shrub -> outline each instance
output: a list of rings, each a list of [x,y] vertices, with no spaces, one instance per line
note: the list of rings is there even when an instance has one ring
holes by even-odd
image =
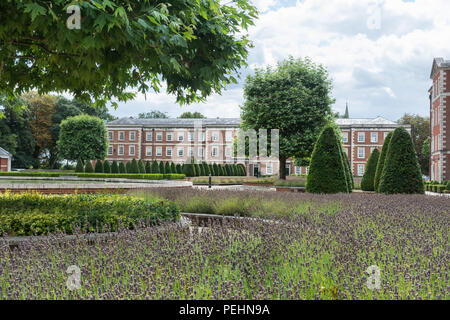
[[[393,194],[399,193],[414,194],[419,194],[424,193],[424,187],[420,168],[411,137],[405,128],[399,127],[395,129],[390,141],[380,181],[379,190],[380,193]]]
[[[177,174],[181,174],[183,173],[182,166],[181,164],[177,164],[176,166],[176,170]]]
[[[111,172],[111,166],[108,160],[105,160],[103,164],[103,167],[104,173],[110,174]]]
[[[172,162],[170,166],[171,173],[176,174],[177,172],[175,164]]]
[[[125,174],[127,173],[125,165],[123,162],[120,162],[119,165],[119,173],[121,174]]]
[[[211,174],[209,165],[204,162],[202,163],[204,164],[202,164],[204,168],[205,176],[209,176]]]
[[[200,176],[206,176],[205,171],[203,164],[198,164],[198,165],[200,169]]]
[[[114,174],[118,174],[119,172],[119,167],[116,160],[115,159],[112,163],[111,168],[111,173]]]
[[[7,193],[0,195],[0,234],[14,235],[18,236],[41,235],[47,234],[48,231],[53,232],[62,231],[69,234],[75,231],[72,227],[77,226],[90,232],[100,231],[105,228],[114,231],[120,226],[131,228],[138,224],[153,225],[161,221],[177,221],[180,217],[179,209],[172,201],[154,202],[129,196],[119,195],[96,195],[76,194],[63,196],[59,195],[43,195],[36,193],[15,194]]]
[[[133,158],[130,165],[130,167],[129,171],[127,167],[127,173],[131,173],[136,174],[140,173],[139,171],[139,167],[137,162],[135,158]]]
[[[95,167],[94,172],[97,173],[103,173],[104,171],[103,164],[101,160],[97,160],[95,164]]]
[[[309,172],[307,179],[306,191],[312,193],[337,193],[342,192],[347,193],[348,189],[340,145],[340,140],[333,125],[327,125],[322,131],[316,143],[312,154]]]
[[[145,166],[142,160],[141,159],[138,161],[138,165],[139,173],[144,174],[146,174],[147,173],[145,167]]]
[[[379,187],[381,176],[383,169],[390,142],[392,137],[393,132],[389,132],[386,137],[384,141],[380,156],[378,161],[374,180],[374,190],[379,193]]]
[[[213,164],[209,164],[208,166],[210,171],[211,176],[216,176],[215,168],[214,168]]]
[[[374,183],[375,175],[380,153],[378,149],[376,148],[375,148],[369,157],[365,170],[364,174],[361,181],[361,189],[364,191],[374,191]]]
[[[157,160],[153,161],[152,166],[152,173],[160,173],[160,168],[157,161],[155,161]]]
[[[240,174],[238,175],[242,176],[246,176],[247,173],[246,172],[245,166],[243,164],[239,164],[237,165],[238,167],[240,172],[239,172]]]
[[[127,173],[131,173],[131,162],[127,162],[125,166],[126,167],[126,171]]]
[[[152,173],[152,166],[150,161],[146,161],[145,168],[146,173],[148,174]]]
[[[194,164],[195,168],[196,176],[200,176],[201,174],[201,169],[199,164]]]
[[[192,177],[196,176],[195,172],[195,168],[193,164],[189,163],[187,163],[183,165],[184,173],[187,177]]]
[[[214,176],[219,176],[220,174],[218,165],[215,163],[214,162],[213,167]]]
[[[159,173],[163,174],[166,173],[165,170],[164,162],[162,161],[160,161],[159,164]]]
[[[84,172],[87,173],[93,173],[94,171],[94,169],[90,160],[89,159],[86,163],[86,164]]]
[[[172,173],[171,171],[171,167],[169,162],[166,162],[164,168],[164,173],[168,174]]]
[[[80,173],[84,172],[84,168],[83,161],[80,159],[78,159],[75,170],[75,172],[79,172]]]
[[[446,185],[446,190],[450,190],[450,181],[448,181]]]
[[[351,169],[349,159],[348,161],[347,153],[345,152],[343,152],[343,161],[346,172],[347,184],[349,187],[349,192],[353,192],[352,191],[354,188],[354,183],[353,174]],[[307,176],[305,175],[299,175],[302,176]]]

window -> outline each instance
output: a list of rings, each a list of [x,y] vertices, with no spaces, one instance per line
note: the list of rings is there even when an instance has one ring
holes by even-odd
[[[194,141],[194,133],[193,132],[189,132],[188,135],[188,141]]]
[[[124,146],[122,145],[121,144],[118,148],[118,154],[120,155],[124,155]]]
[[[131,146],[133,145],[129,146],[129,155],[135,155],[135,146]]]
[[[270,175],[274,173],[273,172],[272,163],[267,163],[266,166],[266,174]]]
[[[386,137],[388,134],[388,132],[384,132],[383,137],[385,140],[386,138]]]
[[[152,154],[152,147],[146,147],[146,156],[151,156]]]
[[[113,133],[114,132],[110,131],[108,133],[108,138],[109,140],[113,140]]]
[[[232,141],[232,132],[230,131],[226,131],[226,142],[228,142]]]
[[[188,148],[188,153],[190,157],[194,156],[194,149],[191,147]]]
[[[348,132],[343,132],[343,142],[346,143],[348,142]]]
[[[365,133],[363,132],[359,132],[358,135],[358,142],[365,142]]]
[[[201,142],[205,141],[205,134],[203,132],[199,132],[198,135],[198,141]]]
[[[363,164],[358,164],[358,176],[362,176],[364,175],[365,165]]]
[[[231,157],[231,148],[230,147],[226,147],[225,149],[225,153],[226,157]]]
[[[156,147],[156,156],[162,156],[162,147]]]
[[[172,147],[166,147],[166,156],[172,156]]]
[[[373,143],[377,143],[378,141],[378,132],[372,132],[371,135],[371,142]]]
[[[184,142],[184,133],[180,132],[178,134],[178,141],[182,142],[183,140]]]
[[[213,132],[212,137],[212,141],[218,141],[219,139],[219,133],[217,132]]]
[[[183,157],[184,155],[184,148],[180,147],[182,148],[178,148],[177,151],[179,157]]]
[[[152,141],[153,137],[152,136],[152,132],[147,132],[146,135],[146,140],[148,141]]]
[[[118,140],[119,140],[123,141],[124,139],[124,133],[122,130],[120,133],[119,131],[119,136]]]
[[[135,139],[135,132],[129,132],[129,139],[130,141],[134,141]]]
[[[363,147],[358,147],[358,158],[365,158],[365,148]]]
[[[199,157],[203,157],[204,153],[204,151],[203,147],[199,147],[198,150],[198,155]]]
[[[108,148],[108,155],[113,155],[113,148],[114,147],[110,146]]]
[[[158,132],[156,135],[156,141],[162,141],[162,136],[163,136],[161,132]]]
[[[301,174],[301,167],[297,166],[295,166],[295,174]]]
[[[167,132],[166,135],[166,140],[168,141],[172,141],[172,133],[171,132]]]
[[[212,157],[217,157],[218,153],[218,147],[212,147]]]

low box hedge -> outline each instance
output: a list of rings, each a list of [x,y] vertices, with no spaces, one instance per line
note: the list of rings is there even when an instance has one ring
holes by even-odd
[[[40,177],[49,177],[72,176],[76,176],[80,178],[114,178],[133,179],[156,180],[160,180],[164,179],[171,180],[178,180],[186,178],[184,174],[120,174],[98,173],[86,173],[64,172],[38,172],[29,171],[25,172],[4,172],[0,173],[0,176],[7,176]]]
[[[37,193],[28,193],[18,194],[6,193],[0,195],[0,235],[6,234],[17,236],[42,235],[59,231],[69,234],[73,233],[77,227],[86,232],[107,231],[114,231],[120,227],[132,228],[137,224],[154,225],[161,221],[177,221],[180,217],[180,212],[176,204],[170,201],[153,201],[124,195],[88,194],[56,195],[44,195]]]

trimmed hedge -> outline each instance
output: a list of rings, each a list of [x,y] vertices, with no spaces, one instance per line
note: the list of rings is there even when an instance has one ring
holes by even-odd
[[[82,178],[117,178],[136,179],[159,180],[166,179],[171,180],[184,179],[186,175],[182,174],[133,174],[121,173],[117,174],[97,173],[83,173],[51,172],[1,172],[0,176],[10,176],[49,177],[72,176],[76,176]]]
[[[384,165],[389,146],[393,133],[394,132],[389,132],[386,136],[379,159],[377,165],[374,181],[374,190],[379,193],[379,186]]]
[[[103,167],[104,173],[109,173],[107,174],[111,173],[111,166],[108,160],[105,160],[103,164]]]
[[[80,158],[77,162],[75,170],[75,172],[79,172],[80,173],[84,172],[84,167],[83,162]]]
[[[101,160],[96,160],[95,167],[95,173],[104,173],[104,171],[103,164]]]
[[[364,174],[361,181],[361,189],[364,191],[374,191],[374,182],[376,170],[380,154],[379,149],[375,148],[369,157],[365,170]]]
[[[73,233],[75,227],[80,227],[82,231],[92,232],[103,231],[115,231],[120,227],[133,228],[137,224],[154,225],[161,221],[178,221],[180,217],[180,211],[174,203],[169,201],[160,201],[156,202],[129,196],[119,195],[97,195],[87,194],[57,195],[44,195],[36,193],[13,194],[6,193],[0,195],[0,234],[5,234],[18,236],[43,235],[56,232]]]
[[[92,165],[91,161],[87,160],[89,161],[86,161],[86,163],[84,171],[86,173],[93,173],[94,171],[94,169]]]
[[[391,194],[424,194],[424,186],[421,171],[411,137],[407,130],[401,126],[395,129],[390,142],[385,161],[380,181],[379,190],[380,193]]]
[[[120,162],[119,165],[119,173],[123,174],[127,173],[126,170],[125,164],[122,162]]]

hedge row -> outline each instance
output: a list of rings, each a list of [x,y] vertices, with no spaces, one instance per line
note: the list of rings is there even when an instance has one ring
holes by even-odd
[[[450,183],[446,184],[425,184],[425,190],[427,191],[439,193],[445,193],[446,191],[450,191]]]
[[[161,221],[178,221],[180,217],[179,208],[171,201],[155,202],[134,197],[119,195],[101,195],[83,194],[61,195],[44,195],[36,193],[28,193],[18,194],[6,193],[0,195],[0,235],[4,234],[20,236],[37,235],[43,235],[60,231],[69,234],[73,233],[75,228],[81,228],[81,230],[89,232],[114,231],[121,227],[132,228],[136,225],[153,225]]]
[[[0,176],[10,176],[49,177],[72,176],[76,176],[80,178],[115,178],[134,179],[157,180],[167,179],[168,180],[177,180],[186,178],[184,174],[121,174],[95,173],[79,173],[57,172],[30,172],[4,172],[0,173]]]

